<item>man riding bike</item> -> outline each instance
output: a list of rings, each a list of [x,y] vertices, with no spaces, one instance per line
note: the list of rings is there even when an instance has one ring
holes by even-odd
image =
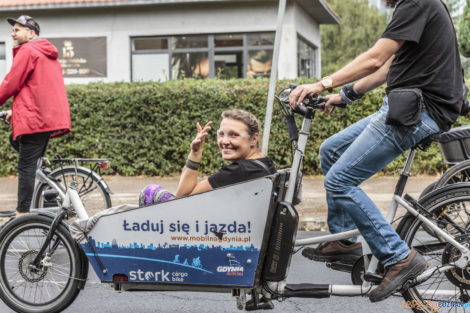
[[[373,253],[385,267],[385,275],[381,284],[369,294],[371,302],[381,301],[401,289],[404,283],[416,277],[425,270],[426,264],[422,256],[404,242],[384,218],[377,207],[358,185],[382,169],[402,153],[433,133],[448,130],[458,117],[462,107],[463,79],[457,41],[452,23],[445,6],[440,0],[386,0],[387,5],[395,9],[391,20],[382,36],[374,46],[337,72],[324,78],[319,83],[300,85],[291,93],[290,102],[293,106],[300,104],[307,95],[320,93],[355,81],[357,83],[344,86],[339,94],[330,95],[325,109],[325,113],[333,113],[332,103],[351,103],[386,82],[387,86],[383,105],[376,113],[357,122],[326,140],[320,148],[320,160],[325,179],[324,184],[327,192],[328,214],[328,223],[331,234],[358,228]],[[361,244],[348,241],[338,241],[322,244],[316,248],[306,248],[302,255],[317,261],[335,261],[340,260],[353,262],[361,256]]]

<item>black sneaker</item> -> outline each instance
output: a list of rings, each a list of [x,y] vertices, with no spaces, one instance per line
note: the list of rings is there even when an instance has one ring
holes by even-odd
[[[423,256],[417,252],[414,248],[412,248],[410,254],[404,259],[396,263],[385,268],[385,275],[381,284],[377,287],[368,295],[371,302],[377,302],[386,299],[394,293],[403,289],[405,284],[406,283],[420,275],[427,268],[427,264]]]
[[[306,248],[302,250],[302,255],[310,259],[315,261],[326,262],[340,262],[348,264],[354,264],[362,255],[362,246],[360,242],[353,243],[348,245],[340,241],[334,241],[330,242],[321,243],[317,248]]]

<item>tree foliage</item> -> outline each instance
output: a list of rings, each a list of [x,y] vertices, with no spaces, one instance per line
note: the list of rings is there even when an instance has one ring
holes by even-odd
[[[265,107],[269,83],[269,79],[239,79],[229,80],[213,79],[207,80],[185,79],[159,83],[155,82],[137,83],[91,83],[87,85],[67,85],[68,98],[71,105],[72,133],[50,141],[45,155],[50,158],[58,154],[64,157],[112,157],[111,167],[105,174],[162,176],[175,174],[181,171],[189,151],[190,143],[196,132],[195,122],[203,124],[210,120],[214,121],[213,129],[207,137],[200,172],[206,174],[215,172],[224,164],[217,145],[215,130],[219,125],[221,112],[231,108],[238,108],[253,112],[262,122],[265,115]],[[304,158],[304,174],[321,174],[318,156],[319,145],[327,138],[366,116],[376,112],[382,102],[385,92],[383,87],[370,92],[355,104],[343,109],[337,109],[334,114],[316,114],[310,134],[310,138]],[[288,133],[284,119],[276,103],[272,121],[268,154],[278,168],[284,168],[290,165],[292,154]],[[445,168],[438,146],[434,144],[427,152],[418,152],[412,173],[436,174]],[[10,145],[8,138],[8,127],[4,125],[0,143],[0,176],[15,174],[18,154]],[[404,163],[404,154],[382,172],[388,174],[397,174]],[[456,126],[470,123],[469,118],[461,117]],[[278,81],[278,89],[288,86],[291,81]],[[312,80],[296,78],[295,83],[305,83]],[[300,127],[301,118],[297,117],[297,123]]]
[[[466,57],[470,57],[470,0],[467,0],[467,5],[465,6],[463,15],[460,21],[458,29],[459,29],[458,33],[458,37],[460,49],[461,54]]]
[[[385,29],[386,25],[386,14],[381,14],[377,8],[369,5],[367,0],[329,0],[328,2],[331,6],[341,17],[341,25],[321,25],[322,55],[322,71],[324,75],[329,74],[337,70],[371,47],[379,38]]]

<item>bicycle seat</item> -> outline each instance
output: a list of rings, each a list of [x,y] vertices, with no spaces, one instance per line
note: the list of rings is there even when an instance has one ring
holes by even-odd
[[[439,140],[441,133],[437,133],[426,137],[416,144],[412,149],[419,149],[423,151],[426,151],[430,146],[433,142],[439,142]]]

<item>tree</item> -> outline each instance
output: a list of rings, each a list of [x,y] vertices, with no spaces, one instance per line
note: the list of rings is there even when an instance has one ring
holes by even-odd
[[[321,25],[322,54],[322,71],[324,75],[329,74],[337,70],[352,60],[361,53],[365,51],[373,45],[380,37],[386,27],[386,14],[381,14],[376,7],[369,6],[367,0],[329,0],[328,2],[331,6],[341,17],[341,25]]]
[[[461,16],[462,12],[462,10],[463,6],[464,8],[465,0],[444,0],[449,10],[454,23],[457,25],[460,21]]]
[[[466,57],[470,57],[470,0],[467,0],[467,4],[464,9],[463,15],[459,24],[458,38],[459,42],[460,50],[461,54]]]

